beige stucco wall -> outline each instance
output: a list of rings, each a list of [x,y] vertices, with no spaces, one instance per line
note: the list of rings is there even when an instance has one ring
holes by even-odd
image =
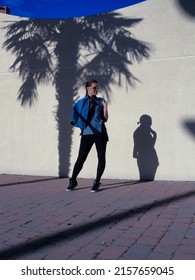
[[[104,178],[138,179],[139,177],[136,161],[132,156],[133,144],[133,133],[138,126],[137,122],[142,114],[149,114],[152,118],[152,128],[157,132],[157,141],[155,146],[160,163],[156,175],[155,180],[195,180],[195,137],[184,124],[189,121],[195,123],[195,115],[194,111],[195,101],[195,81],[194,77],[195,67],[195,34],[194,29],[195,17],[189,16],[178,4],[177,0],[150,0],[118,11],[123,15],[132,18],[143,18],[141,22],[130,29],[137,39],[150,43],[151,49],[150,58],[140,63],[134,63],[131,67],[131,71],[139,80],[135,88],[127,87],[124,79],[121,87],[111,85],[112,93],[111,100],[109,104],[109,120],[107,124],[110,139],[107,151],[107,166],[104,174]],[[9,68],[15,57],[1,48],[0,53],[0,82],[1,86],[0,99],[0,129],[1,133],[0,144],[0,173],[9,173],[58,176],[58,132],[54,114],[57,103],[55,97],[55,88],[51,85],[39,86],[39,97],[35,105],[30,108],[21,106],[17,99],[17,92],[22,82],[15,73],[10,73]],[[93,148],[79,176],[91,178],[95,177],[97,159],[95,150]],[[78,151],[80,137],[78,129],[73,129],[69,175],[72,170]],[[19,18],[4,15],[0,15],[0,26],[5,26],[5,20],[20,20]],[[0,34],[0,44],[5,41],[3,29]],[[83,96],[84,92],[80,87],[78,97]]]

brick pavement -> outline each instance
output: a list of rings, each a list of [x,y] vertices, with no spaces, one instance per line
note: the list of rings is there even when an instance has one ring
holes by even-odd
[[[94,259],[103,260],[159,260],[181,260],[195,260],[195,182],[184,182],[164,181],[144,182],[125,180],[115,180],[103,179],[100,193],[90,193],[92,179],[78,179],[79,185],[73,192],[65,192],[69,179],[60,178],[11,175],[0,175],[0,259],[25,260],[90,260]]]

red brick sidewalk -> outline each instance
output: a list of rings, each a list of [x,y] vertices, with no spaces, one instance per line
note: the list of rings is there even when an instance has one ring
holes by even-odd
[[[49,177],[43,177],[4,175],[0,175],[0,259],[64,260],[112,259],[127,260],[154,260],[158,259],[163,260],[176,259],[195,260],[195,182],[179,182],[167,181],[141,182],[122,180],[113,180],[103,179],[100,193],[90,193],[92,179],[78,179],[79,185],[73,192],[65,192],[69,180]]]

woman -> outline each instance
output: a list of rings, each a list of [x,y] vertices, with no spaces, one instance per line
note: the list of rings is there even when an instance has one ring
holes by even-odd
[[[72,125],[81,129],[81,137],[80,146],[79,150],[78,157],[74,166],[73,172],[68,185],[67,191],[72,191],[77,185],[77,181],[76,179],[83,166],[84,163],[94,143],[97,151],[98,161],[96,177],[92,187],[91,192],[96,192],[99,190],[100,180],[105,168],[106,160],[106,149],[108,138],[107,131],[104,123],[108,120],[108,104],[103,98],[97,97],[98,91],[98,82],[95,80],[91,80],[86,82],[86,93],[85,97],[78,100],[74,105],[72,111]]]

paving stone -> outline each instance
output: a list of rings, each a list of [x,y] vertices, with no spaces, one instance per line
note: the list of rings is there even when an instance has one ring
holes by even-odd
[[[127,250],[122,256],[120,259],[126,260],[125,259],[129,260],[127,259],[134,260],[142,260],[146,259],[147,255],[149,255],[149,254],[152,250],[152,246],[145,245],[139,244],[135,243],[137,244],[134,244],[128,249]]]
[[[115,260],[120,259],[120,258],[126,250],[126,248],[118,246],[111,244],[103,250],[97,257],[97,259],[98,259]]]
[[[195,228],[190,228],[186,231],[185,236],[187,238],[195,238]]]

